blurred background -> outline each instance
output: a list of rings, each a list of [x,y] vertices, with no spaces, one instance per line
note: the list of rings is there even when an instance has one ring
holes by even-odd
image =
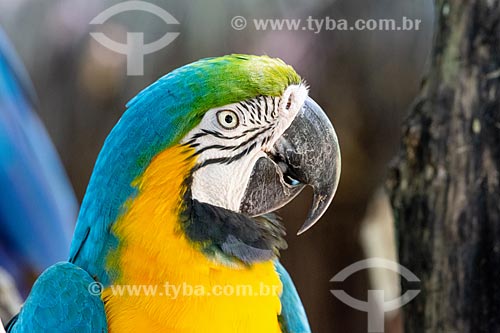
[[[372,256],[395,258],[392,213],[382,187],[388,166],[399,147],[400,125],[419,88],[431,47],[434,14],[431,1],[393,0],[317,0],[241,1],[229,0],[149,1],[168,11],[180,24],[168,25],[155,15],[141,12],[121,13],[101,25],[88,25],[101,11],[120,1],[88,0],[0,0],[0,25],[6,32],[27,68],[38,96],[36,111],[47,129],[61,159],[80,203],[83,196],[96,158],[105,138],[124,110],[126,102],[146,86],[173,69],[200,58],[236,53],[265,54],[281,58],[293,67],[310,84],[310,95],[327,111],[337,131],[342,151],[342,175],[338,192],[326,216],[311,230],[298,238],[295,234],[306,215],[311,197],[307,191],[281,211],[288,229],[289,250],[282,252],[282,260],[295,282],[303,301],[314,332],[367,332],[367,314],[353,309],[338,300],[330,293],[330,289],[341,288],[355,298],[366,300],[367,290],[384,288],[388,300],[399,292],[398,278],[389,272],[358,272],[342,283],[333,284],[330,279],[343,268],[359,260]],[[299,18],[303,20],[310,16],[321,19],[327,17],[339,20],[393,18],[398,22],[404,17],[423,20],[418,31],[273,31],[257,31],[250,20],[264,18]],[[126,76],[126,56],[113,52],[95,41],[88,33],[100,31],[116,41],[126,42],[126,32],[144,32],[146,43],[157,40],[167,32],[180,32],[179,36],[164,49],[145,56],[144,76]],[[401,316],[397,313],[387,313],[386,332],[401,332]],[[230,22],[236,14],[245,17],[249,23],[246,29],[240,31],[232,29]],[[30,282],[39,272],[35,268],[29,275]]]

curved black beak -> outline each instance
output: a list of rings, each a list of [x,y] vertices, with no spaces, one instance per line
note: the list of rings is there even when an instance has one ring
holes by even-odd
[[[341,164],[340,151],[337,137],[333,126],[324,112],[314,100],[308,97],[303,106],[290,126],[276,142],[268,157],[259,159],[254,168],[241,205],[241,211],[253,216],[260,215],[279,209],[292,200],[307,185],[312,187],[314,193],[312,206],[304,223],[297,234],[301,234],[313,226],[321,217],[330,205],[338,186]]]

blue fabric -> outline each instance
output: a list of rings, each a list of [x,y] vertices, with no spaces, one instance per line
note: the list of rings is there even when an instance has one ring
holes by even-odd
[[[282,310],[279,319],[282,327],[283,333],[310,333],[311,331],[305,311],[296,289],[290,276],[284,267],[276,260],[275,266],[283,285],[283,292],[280,299],[281,300]]]

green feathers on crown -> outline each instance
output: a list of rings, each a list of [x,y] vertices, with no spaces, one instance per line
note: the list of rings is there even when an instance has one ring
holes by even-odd
[[[220,89],[219,97],[222,105],[244,100],[261,95],[268,96],[277,96],[282,94],[288,85],[300,83],[300,78],[291,66],[284,63],[281,59],[264,56],[258,56],[234,54],[217,58],[207,58],[181,68],[184,69],[196,68],[201,70],[208,75],[204,81],[210,86]]]
[[[235,54],[219,57],[202,59],[174,70],[161,78],[150,86],[145,89],[126,105],[129,109],[124,116],[130,115],[136,117],[138,113],[147,112],[150,121],[168,122],[171,129],[175,128],[174,133],[171,132],[172,143],[181,139],[188,131],[196,126],[207,111],[213,108],[250,99],[259,96],[280,96],[290,84],[298,84],[302,81],[292,67],[286,64],[280,59],[261,56]]]
[[[144,102],[144,96],[150,98],[152,93],[158,93],[164,97],[172,97],[164,94],[170,93],[183,102],[183,107],[188,107],[191,116],[200,117],[209,109],[253,98],[261,95],[266,96],[280,96],[289,85],[300,83],[301,79],[291,66],[284,63],[281,59],[264,56],[234,54],[220,57],[202,59],[174,70],[143,91],[135,98],[129,102],[128,106],[132,108],[136,102]],[[169,104],[168,108],[174,111],[179,111],[175,105]],[[169,103],[174,102],[169,99]]]

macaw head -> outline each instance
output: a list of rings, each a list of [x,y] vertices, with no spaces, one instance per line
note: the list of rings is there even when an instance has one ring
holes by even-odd
[[[195,159],[194,166],[186,179],[190,200],[219,208],[237,215],[256,217],[275,211],[285,205],[307,186],[313,187],[314,198],[308,216],[299,233],[308,229],[321,217],[330,204],[337,187],[340,171],[340,151],[334,128],[323,111],[308,95],[308,87],[292,68],[280,60],[264,56],[231,55],[223,57],[203,59],[175,70],[160,79],[129,102],[127,110],[106,141],[98,160],[82,206],[71,256],[88,251],[77,244],[83,239],[92,238],[92,229],[85,234],[84,226],[104,216],[107,221],[102,225],[101,232],[117,219],[125,202],[138,193],[132,182],[140,176],[156,156],[170,147],[180,145],[190,148]]]
[[[192,175],[191,194],[193,199],[235,212],[256,216],[275,211],[289,202],[306,186],[311,186],[314,194],[313,203],[306,220],[298,233],[302,233],[318,221],[328,207],[336,190],[340,172],[340,158],[338,142],[334,129],[324,112],[308,95],[308,87],[291,68],[280,60],[263,57],[237,55],[210,60],[213,64],[213,75],[207,77],[208,84],[214,84],[211,80],[218,80],[213,90],[222,90],[228,97],[228,102],[216,103],[205,109],[198,123],[181,139],[182,143],[196,149],[197,163]]]

